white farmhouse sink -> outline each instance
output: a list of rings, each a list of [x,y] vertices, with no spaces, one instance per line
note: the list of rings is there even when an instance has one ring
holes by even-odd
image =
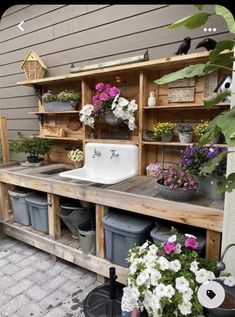
[[[85,162],[84,167],[60,173],[59,176],[80,180],[93,182],[107,184],[113,184],[124,180],[137,175],[138,165],[138,149],[136,145],[122,144],[112,144],[90,143],[85,144]]]

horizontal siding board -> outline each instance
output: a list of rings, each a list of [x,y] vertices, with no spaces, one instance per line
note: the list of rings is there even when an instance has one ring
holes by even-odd
[[[24,86],[14,86],[16,87],[2,88],[0,90],[0,99],[9,98],[13,96],[27,96],[34,95],[35,93],[33,88]]]
[[[36,108],[38,111],[37,106],[38,100],[35,94],[34,96],[26,96],[18,97],[16,101],[16,98],[1,99],[0,102],[0,108],[8,110],[6,109],[24,108],[31,107],[35,106],[35,110]]]
[[[38,111],[38,109],[35,105],[34,107],[20,108],[14,108],[6,110],[3,111],[6,111],[6,115],[9,120],[12,119],[33,119],[33,120],[37,119],[36,115],[30,114],[29,113],[29,112]],[[15,106],[17,106],[16,104]]]
[[[8,138],[9,140],[13,140],[18,139],[18,133],[16,133],[20,130],[9,130],[8,133]],[[39,130],[26,130],[22,127],[20,131],[26,136],[29,136],[34,134],[38,134]],[[13,152],[9,153],[13,155]]]
[[[13,25],[17,25],[21,20],[25,21],[25,26],[26,24],[28,19],[32,20],[31,19],[37,16],[42,15],[48,12],[64,6],[65,5],[51,5],[47,4],[49,5],[34,5],[27,7],[19,12],[19,14],[14,14],[10,15],[5,19],[3,19],[2,24],[2,29],[8,28],[9,27]],[[22,32],[19,28],[15,28],[15,36],[17,35],[21,35],[21,31]],[[1,39],[1,34],[0,37]]]
[[[25,8],[31,6],[29,5],[14,5],[10,7],[9,7],[3,14],[1,18],[3,20],[9,16],[10,15],[19,11],[20,11]]]
[[[23,120],[17,119],[8,119],[8,123],[7,123],[9,131],[10,130],[11,130],[21,131],[21,129],[29,130],[33,130],[37,131],[39,126],[38,123],[37,119],[21,119]]]

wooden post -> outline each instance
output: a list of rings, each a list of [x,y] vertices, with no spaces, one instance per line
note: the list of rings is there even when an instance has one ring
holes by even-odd
[[[9,157],[9,146],[8,142],[7,125],[7,121],[6,117],[0,117],[0,135],[2,150],[3,163],[5,164],[10,162]]]
[[[1,220],[6,221],[10,219],[10,208],[8,190],[8,184],[7,184],[0,182],[0,217]]]
[[[109,209],[109,207],[97,204],[96,207],[96,255],[99,257],[104,258],[105,256],[105,239],[103,222],[102,221],[104,216],[108,213]],[[105,283],[105,277],[101,276],[102,275],[97,274],[97,280],[102,283]]]
[[[210,230],[207,230],[206,235],[206,259],[213,260],[218,260],[220,255],[221,239],[221,233],[219,232],[214,231]]]
[[[60,206],[60,201],[59,196],[51,194],[48,193],[47,198],[48,196],[48,215],[49,231],[49,235],[51,239],[55,240],[61,237],[60,219],[58,213]]]

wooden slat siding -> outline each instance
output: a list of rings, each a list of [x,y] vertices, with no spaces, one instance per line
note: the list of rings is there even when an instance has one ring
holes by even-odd
[[[3,14],[1,18],[2,20],[9,16],[10,15],[22,10],[25,9],[25,8],[31,6],[29,5],[14,5],[10,7],[3,13]]]

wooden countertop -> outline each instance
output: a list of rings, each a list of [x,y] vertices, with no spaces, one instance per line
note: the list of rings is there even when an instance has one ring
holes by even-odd
[[[130,211],[154,217],[173,221],[207,229],[219,232],[222,232],[223,214],[223,201],[212,201],[204,198],[198,195],[190,202],[178,202],[163,199],[155,187],[156,180],[152,177],[146,176],[137,176],[116,184],[110,185],[106,185],[70,179],[58,176],[61,170],[63,168],[73,169],[73,165],[59,164],[50,164],[39,167],[23,167],[19,165],[0,168],[0,181],[3,182],[57,195],[88,201],[98,204]],[[51,174],[54,170],[56,174]]]

